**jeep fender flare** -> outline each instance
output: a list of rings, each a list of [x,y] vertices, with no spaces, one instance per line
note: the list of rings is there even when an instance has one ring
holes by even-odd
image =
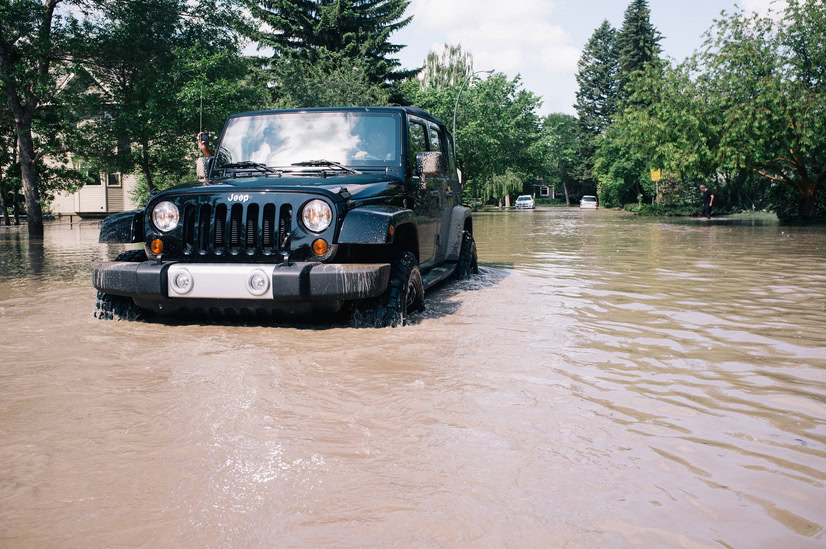
[[[448,262],[457,262],[459,258],[460,254],[463,233],[466,229],[472,233],[472,225],[471,210],[463,206],[455,206],[452,210],[451,214],[446,255],[445,260]]]
[[[101,223],[99,238],[99,243],[135,243],[144,241],[144,210],[134,210],[107,216]]]
[[[417,226],[415,222],[415,213],[408,209],[391,206],[379,205],[373,205],[354,208],[346,213],[338,237],[338,244],[383,244],[394,243],[396,234],[404,227],[405,232],[412,230],[417,237]]]

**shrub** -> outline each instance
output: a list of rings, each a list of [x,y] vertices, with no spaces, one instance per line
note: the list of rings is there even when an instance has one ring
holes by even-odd
[[[774,211],[781,222],[796,222],[803,221],[800,215],[800,196],[798,192],[789,185],[783,184],[773,184],[770,189],[769,196],[770,209]],[[822,184],[816,193],[816,203],[815,220],[826,220],[826,189]]]

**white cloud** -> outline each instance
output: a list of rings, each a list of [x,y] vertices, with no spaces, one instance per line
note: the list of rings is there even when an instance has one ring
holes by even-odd
[[[553,22],[554,1],[547,0],[414,0],[409,13],[414,14],[416,23],[420,28],[439,33],[451,44],[461,44],[462,48],[473,53],[475,69],[484,70],[492,68],[511,75],[540,67],[544,70],[559,75],[573,75],[576,71],[576,64],[580,54],[578,49],[570,45],[571,37],[561,26]]]

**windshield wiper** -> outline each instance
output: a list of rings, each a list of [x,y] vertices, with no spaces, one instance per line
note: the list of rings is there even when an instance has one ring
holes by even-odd
[[[323,167],[333,167],[350,173],[357,174],[361,172],[345,166],[339,163],[323,159],[318,160],[312,160],[294,163],[290,164],[293,166]]]
[[[249,161],[240,161],[237,162],[226,164],[219,167],[219,168],[224,169],[254,169],[260,171],[271,173],[280,173],[280,171],[266,165],[266,164]]]

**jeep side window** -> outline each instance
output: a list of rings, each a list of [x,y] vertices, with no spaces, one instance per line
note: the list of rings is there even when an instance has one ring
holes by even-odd
[[[456,160],[454,153],[454,147],[453,142],[454,138],[451,134],[447,141],[449,161],[450,177],[458,179],[458,175],[457,171]]]
[[[430,132],[430,138],[431,150],[441,152],[448,166],[448,177],[452,179],[456,179],[456,170],[455,161],[452,152],[450,140],[446,134],[442,132],[438,126],[434,124],[429,124]]]
[[[424,126],[420,123],[410,120],[409,121],[408,164],[411,176],[416,177],[416,157],[418,153],[427,152],[427,134]]]
[[[437,127],[430,125],[430,138],[431,150],[436,151],[440,151],[444,154],[445,152],[442,147],[439,133]]]

